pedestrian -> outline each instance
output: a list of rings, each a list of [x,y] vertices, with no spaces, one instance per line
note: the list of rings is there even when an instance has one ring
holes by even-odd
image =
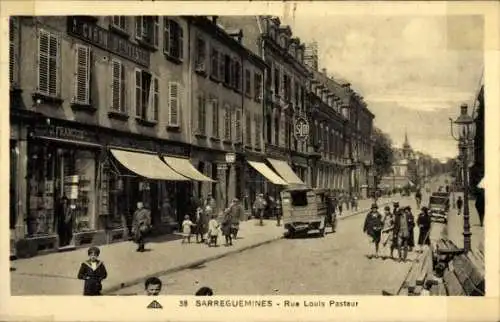
[[[259,220],[259,225],[263,226],[263,219],[264,211],[266,207],[266,201],[265,201],[262,193],[259,193],[257,196],[253,206],[253,209],[255,214]]]
[[[330,192],[327,197],[326,201],[327,209],[325,221],[325,226],[330,225],[332,229],[332,233],[335,232],[335,228],[334,221],[335,212],[333,200],[334,196],[333,197],[333,192]]]
[[[192,227],[196,225],[190,220],[190,216],[189,215],[185,215],[184,220],[182,223],[182,229],[183,235],[182,244],[183,244],[187,241],[189,244],[191,239]]]
[[[134,214],[132,229],[135,241],[138,245],[137,252],[145,252],[145,239],[151,227],[151,215],[149,210],[145,208],[143,202],[139,201],[137,204],[137,209]]]
[[[406,260],[408,252],[408,242],[409,234],[407,213],[397,208],[394,212],[395,219],[394,230],[394,236],[396,240],[395,243],[398,249],[398,253],[399,261],[401,262]]]
[[[458,211],[458,215],[460,216],[462,211],[463,204],[463,200],[461,196],[458,196],[458,198],[456,202],[456,206]]]
[[[408,234],[409,232],[408,239],[408,245],[409,251],[413,251],[415,244],[414,232],[415,224],[415,219],[410,206],[406,206],[405,209],[407,217],[408,223]]]
[[[281,226],[282,211],[282,207],[281,200],[279,197],[276,201],[275,213],[276,215],[277,225],[278,227]]]
[[[378,211],[378,207],[377,204],[373,203],[370,211],[367,215],[364,223],[363,232],[367,234],[371,238],[371,242],[375,244],[375,254],[368,257],[370,258],[374,257],[378,259],[379,245],[381,238],[381,233],[383,226],[382,217]]]
[[[420,188],[418,188],[415,194],[415,196],[417,207],[420,207],[422,198],[422,196]]]
[[[343,215],[342,214],[343,208],[343,198],[342,194],[340,195],[339,196],[338,200],[338,204],[339,216]]]
[[[214,294],[213,290],[211,288],[207,287],[201,287],[195,294],[195,296],[213,296]]]
[[[390,243],[390,257],[393,258],[393,251],[396,247],[393,247],[393,241],[394,219],[394,215],[392,214],[389,206],[385,206],[384,209],[384,215],[382,221],[383,225],[382,232],[382,245],[385,249],[388,243]],[[382,258],[385,259],[386,257]]]
[[[101,295],[102,285],[102,280],[107,279],[107,271],[103,262],[98,259],[100,252],[98,247],[93,246],[88,249],[88,253],[89,259],[83,262],[80,267],[77,277],[81,280],[84,280],[84,285],[83,296],[97,296]]]
[[[234,239],[237,239],[237,237],[239,230],[240,221],[243,220],[244,214],[244,210],[239,199],[235,198],[234,198],[232,202],[231,211],[232,211],[232,215],[231,232]]]
[[[203,243],[204,241],[204,236],[206,228],[205,225],[205,214],[202,206],[198,206],[197,210],[196,211],[195,233],[196,239],[196,243]]]
[[[213,246],[217,246],[217,241],[219,233],[219,228],[220,226],[216,218],[217,216],[213,214],[208,224],[208,245],[210,248],[213,244]]]
[[[421,212],[417,220],[417,224],[419,228],[419,233],[418,242],[419,248],[418,252],[422,252],[423,250],[423,245],[430,245],[430,236],[431,222],[431,218],[428,212],[428,208],[424,206],[424,207],[421,208]]]
[[[355,210],[353,211],[358,211],[358,196],[356,195],[353,196],[353,201],[352,201],[353,203],[352,208]]]
[[[224,211],[223,216],[223,218],[221,223],[221,227],[222,233],[225,238],[225,246],[232,246],[232,237],[231,233],[232,223],[232,214],[231,207],[229,207]]]
[[[57,204],[56,212],[57,220],[57,224],[59,239],[59,247],[66,246],[70,244],[73,236],[72,235],[74,216],[74,212],[75,206],[64,194],[59,200]]]
[[[145,284],[145,291],[147,296],[157,296],[160,294],[162,287],[162,281],[157,277],[150,277],[146,279]]]

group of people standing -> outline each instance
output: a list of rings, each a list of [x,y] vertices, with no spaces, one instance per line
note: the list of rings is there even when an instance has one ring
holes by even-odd
[[[415,247],[414,228],[418,225],[419,231],[417,244],[418,246],[417,252],[422,252],[425,245],[430,245],[431,218],[427,207],[422,207],[416,222],[410,206],[400,207],[398,202],[394,202],[392,212],[389,206],[384,207],[384,215],[379,214],[377,204],[372,204],[370,212],[367,215],[364,223],[363,230],[370,238],[374,246],[374,254],[370,255],[369,258],[379,258],[380,242],[384,249],[389,247],[390,253],[390,258],[394,259],[394,251],[398,250],[398,261],[406,261],[408,253],[412,251]],[[385,260],[388,256],[382,256]]]

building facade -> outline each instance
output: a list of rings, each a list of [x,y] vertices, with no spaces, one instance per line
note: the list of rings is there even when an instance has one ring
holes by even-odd
[[[177,17],[68,16],[64,17],[13,17],[10,22],[11,74],[11,189],[11,225],[14,240],[23,240],[25,245],[39,251],[90,244],[106,243],[127,239],[130,232],[131,220],[137,202],[141,201],[151,209],[153,224],[160,232],[179,222],[180,216],[188,211],[186,199],[193,187],[193,180],[211,181],[210,178],[193,175],[189,165],[191,134],[190,97],[187,90],[190,80],[188,59],[187,20]]]

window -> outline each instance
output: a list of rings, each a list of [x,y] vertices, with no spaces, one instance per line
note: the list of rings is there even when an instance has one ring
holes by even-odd
[[[231,110],[229,105],[225,105],[224,110],[224,140],[227,141],[231,141],[231,129],[232,125],[231,118]]]
[[[125,99],[125,78],[124,67],[121,61],[114,59],[112,61],[112,81],[111,88],[112,86],[111,97],[111,109],[117,112],[124,113],[126,112]]]
[[[196,41],[196,49],[195,66],[195,70],[199,72],[200,71],[206,71],[206,65],[205,67],[207,55],[206,54],[207,48],[205,40],[199,37],[198,37]]]
[[[261,102],[262,100],[262,75],[259,73],[255,73],[254,76],[254,91],[255,99],[257,102]]]
[[[15,17],[11,17],[9,21],[9,73],[10,87],[18,85],[19,71],[19,20]]]
[[[78,44],[77,43],[75,50],[75,72],[74,87],[75,91],[73,101],[74,103],[83,104],[90,104],[90,47]]]
[[[308,204],[307,191],[291,191],[290,193],[292,206],[307,206]]]
[[[169,87],[169,111],[168,126],[173,127],[179,127],[180,123],[179,116],[181,108],[180,98],[181,96],[181,85],[177,82],[169,82],[168,89]]]
[[[59,36],[42,29],[39,30],[38,69],[38,91],[42,94],[55,97],[59,95],[60,87],[59,81],[60,59],[60,41]]]
[[[219,53],[219,80],[223,82],[225,78],[225,62],[223,53]]]
[[[296,81],[294,84],[294,90],[295,100],[295,104],[298,108],[300,100],[299,98],[300,94],[299,87],[299,83]]]
[[[200,134],[205,135],[206,131],[206,101],[204,93],[199,93],[197,98],[198,100],[198,120],[197,133]]]
[[[265,139],[267,144],[272,144],[272,119],[270,114],[266,114],[265,123],[266,135]]]
[[[246,146],[251,146],[252,144],[252,128],[251,119],[251,115],[250,111],[246,111],[246,115],[245,126],[246,133],[245,138],[246,138],[245,143],[246,141]]]
[[[274,70],[274,93],[277,95],[281,94],[280,93],[280,71],[279,67],[275,67]]]
[[[111,19],[111,23],[114,28],[117,28],[123,31],[126,31],[127,29],[127,17],[125,16],[112,16]]]
[[[140,16],[135,18],[136,39],[137,39],[155,47],[156,48],[158,47],[159,39],[159,18],[156,16]]]
[[[234,60],[233,63],[233,82],[232,86],[237,90],[240,91],[241,89],[241,63],[238,61]]]
[[[242,119],[241,110],[239,109],[235,109],[235,138],[234,142],[237,143],[241,143],[242,136],[241,117]]]
[[[224,55],[223,77],[224,84],[228,85],[232,85],[232,61],[230,56],[228,55]]]
[[[251,74],[250,70],[246,69],[245,70],[245,93],[247,96],[251,96]]]
[[[180,60],[184,59],[183,58],[183,30],[179,23],[171,19],[164,17],[164,45],[163,47],[164,53],[170,57]]]
[[[260,149],[261,147],[261,128],[260,117],[259,115],[255,115],[255,134],[256,140],[255,147],[256,149]]]
[[[217,138],[219,138],[219,107],[218,100],[214,98],[211,100],[212,110],[212,137]]]
[[[159,82],[158,78],[143,70],[135,69],[135,103],[136,117],[143,120],[158,121],[159,90]]]
[[[211,76],[218,80],[219,78],[219,54],[217,50],[218,49],[212,48],[211,55]]]
[[[280,134],[280,120],[278,116],[276,116],[274,120],[275,131],[274,132],[274,144],[277,146],[281,145],[280,144],[279,140]]]

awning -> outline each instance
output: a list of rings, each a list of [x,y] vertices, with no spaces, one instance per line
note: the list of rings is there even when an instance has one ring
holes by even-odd
[[[174,170],[184,176],[197,181],[208,182],[215,182],[215,181],[199,172],[191,163],[189,159],[183,158],[171,157],[163,156],[163,160]]]
[[[253,168],[265,177],[271,182],[274,184],[281,185],[287,185],[287,183],[265,164],[260,162],[248,161],[247,161]]]
[[[177,181],[188,181],[189,179],[176,172],[163,162],[158,155],[126,151],[122,150],[111,149],[111,152],[116,159],[125,167],[131,171],[143,177],[156,180]]]
[[[289,185],[295,184],[296,185],[305,185],[305,183],[296,175],[288,164],[287,162],[279,160],[271,159],[268,158],[268,160],[276,171],[287,183]]]

